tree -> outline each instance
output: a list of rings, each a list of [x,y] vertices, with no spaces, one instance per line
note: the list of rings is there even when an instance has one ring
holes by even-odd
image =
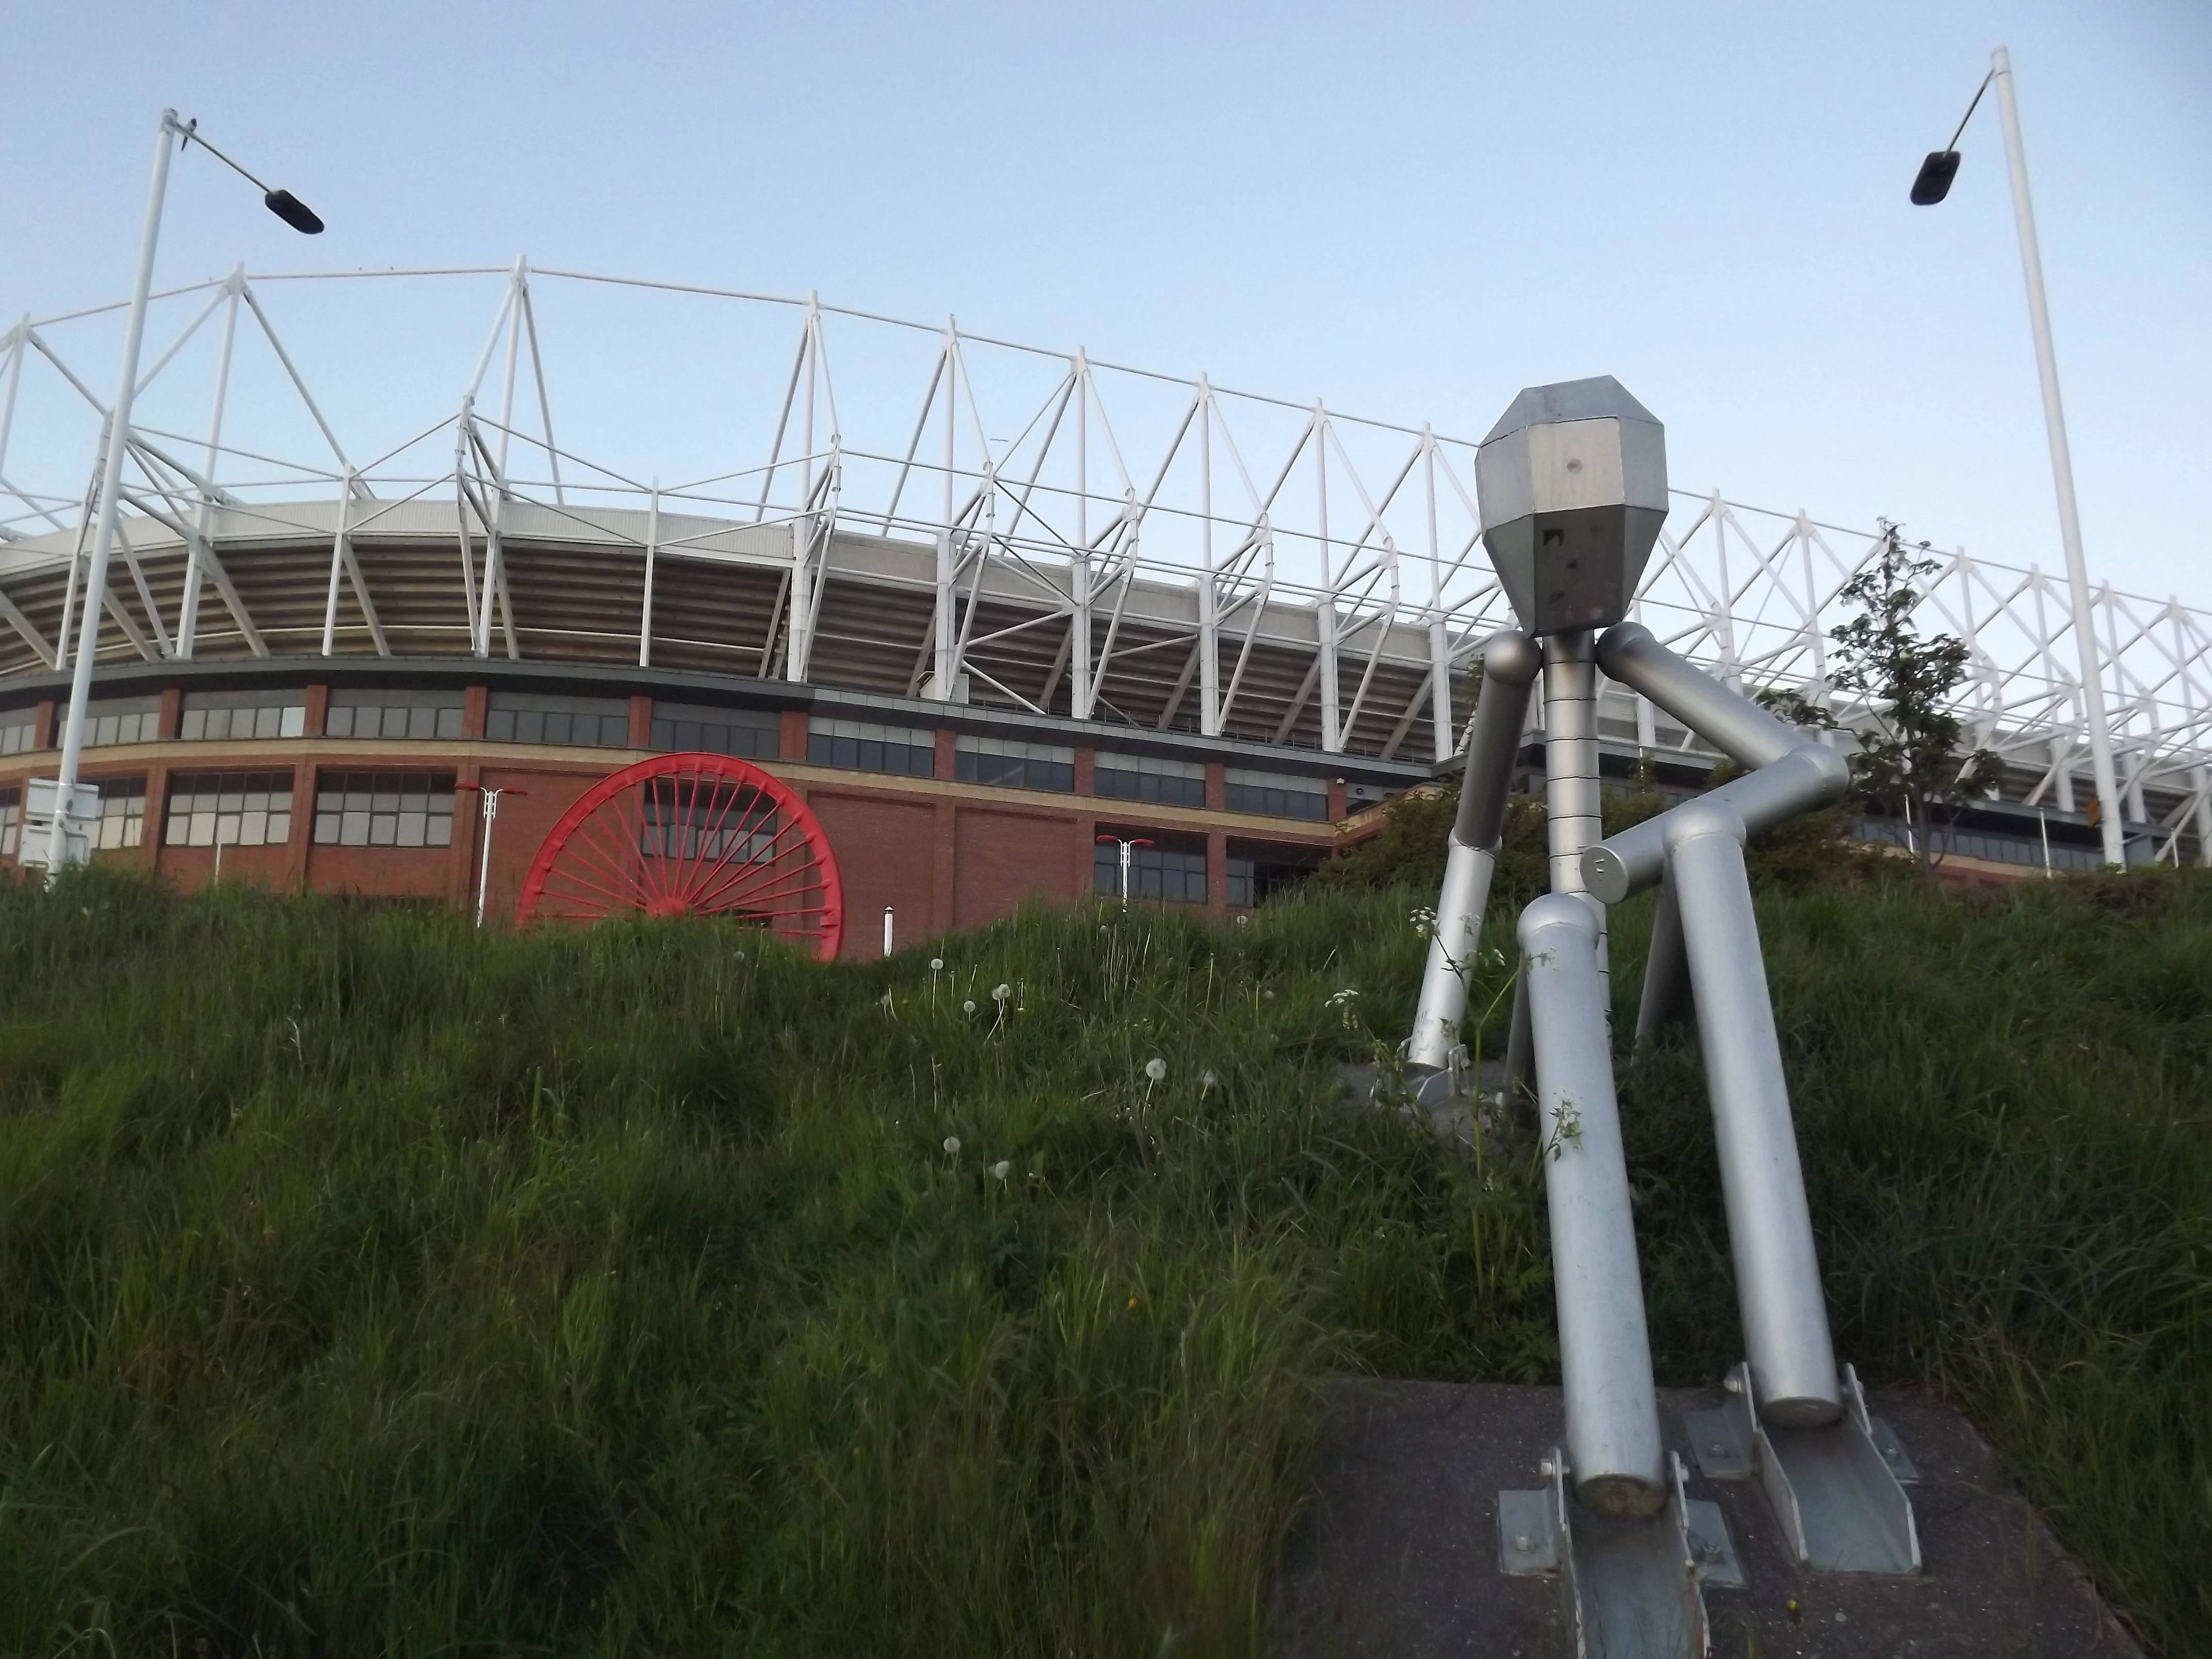
[[[1923,583],[1939,568],[1923,543],[1909,550],[1894,523],[1881,520],[1881,538],[1875,559],[1845,584],[1840,597],[1859,612],[1833,631],[1838,662],[1832,683],[1863,701],[1872,727],[1856,732],[1860,747],[1851,762],[1860,791],[1870,803],[1905,819],[1922,874],[1931,877],[1940,857],[1934,831],[1954,823],[1966,797],[1990,787],[2001,775],[2001,762],[1986,749],[1961,752],[1962,724],[1950,708],[1952,695],[1966,677],[1966,642],[1944,633],[1923,636],[1914,621]]]

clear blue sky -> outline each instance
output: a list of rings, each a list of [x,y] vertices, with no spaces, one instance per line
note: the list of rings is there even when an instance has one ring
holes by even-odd
[[[2014,562],[2058,561],[2051,490],[1995,107],[1977,113],[1952,201],[1930,211],[1905,200],[1919,156],[1947,137],[2000,41],[2014,52],[2094,572],[2130,588],[2212,605],[2212,544],[2202,499],[2212,483],[2212,7],[2201,0],[1774,3],[896,5],[111,4],[0,10],[0,314],[45,313],[124,295],[136,243],[155,115],[166,102],[321,210],[333,228],[315,245],[295,239],[202,156],[176,169],[161,257],[164,281],[255,268],[533,262],[823,297],[1005,335],[1479,436],[1522,383],[1613,372],[1668,423],[1675,483],[1853,524],[1887,513],[1916,533]],[[648,466],[655,414],[641,410],[633,464]]]

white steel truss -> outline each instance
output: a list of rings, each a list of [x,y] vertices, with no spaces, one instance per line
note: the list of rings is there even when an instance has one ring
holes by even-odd
[[[613,654],[649,667],[689,626],[655,596],[684,561],[738,562],[775,573],[766,628],[729,671],[809,683],[822,662],[831,572],[862,539],[912,554],[927,617],[902,688],[910,696],[1396,757],[1415,735],[1437,760],[1453,753],[1468,714],[1460,671],[1510,611],[1478,540],[1470,441],[1123,366],[819,302],[534,269],[521,258],[505,270],[224,277],[168,291],[156,310],[183,319],[141,382],[173,379],[191,341],[219,318],[203,433],[168,431],[142,409],[128,448],[120,572],[102,599],[118,650],[150,660],[192,658],[210,636],[204,605],[220,603],[232,647],[247,653],[548,655],[541,636],[605,633]],[[563,448],[556,435],[533,286],[550,283],[629,296],[678,296],[794,336],[781,383],[738,384],[729,401],[753,410],[766,451],[710,476],[664,486]],[[1878,550],[1877,533],[1748,507],[1717,494],[1680,496],[1638,598],[1638,618],[1732,684],[1829,692],[1826,643],[1844,586]],[[332,281],[410,283],[495,296],[490,328],[455,405],[372,460],[352,459],[270,317],[275,295]],[[2025,800],[2071,810],[2087,757],[2063,580],[1952,548],[1923,602],[1929,621],[1968,641],[1972,669],[1960,702],[1975,738],[2007,757]],[[2130,820],[2212,846],[2212,616],[2101,586],[2094,596],[2099,654]],[[40,393],[104,421],[106,408],[61,347],[116,307],[16,324],[0,337],[0,624],[22,641],[24,668],[64,668],[95,487],[10,470],[10,439]],[[598,622],[533,631],[510,570],[526,518],[539,544],[572,537],[621,579]],[[315,536],[322,605],[305,642],[275,627],[228,565],[252,528]],[[278,457],[226,439],[241,335],[258,336],[304,416],[307,451]],[[397,588],[358,550],[450,499],[447,563]],[[58,629],[43,625],[14,577],[66,568]],[[145,551],[159,541],[184,550],[174,580]],[[1656,743],[1653,711],[1638,707],[1638,738]],[[1282,679],[1286,641],[1303,672]]]

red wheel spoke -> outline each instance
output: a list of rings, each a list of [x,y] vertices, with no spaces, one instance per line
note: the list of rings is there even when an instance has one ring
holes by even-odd
[[[700,896],[701,904],[726,908],[738,895],[751,893],[781,885],[795,877],[803,877],[815,867],[811,859],[788,869],[778,867],[784,862],[775,850],[775,841],[770,842],[767,856],[750,860],[732,868],[715,888]]]
[[[581,834],[567,843],[571,863],[599,869],[622,891],[630,896],[624,902],[629,908],[642,908],[651,897],[634,857],[624,857],[618,845],[609,846],[604,827],[594,820],[586,820]]]
[[[723,834],[719,854],[714,865],[703,872],[686,891],[696,906],[710,903],[709,895],[719,890],[732,867],[741,871],[759,861],[751,854],[751,844],[757,831],[756,825],[775,817],[773,804],[756,797],[735,829]]]
[[[732,757],[696,754],[656,757],[617,771],[588,788],[561,817],[540,848],[524,884],[517,920],[585,922],[624,913],[653,915],[715,915],[763,927],[825,959],[835,955],[842,933],[842,885],[829,842],[803,800],[769,772]]]

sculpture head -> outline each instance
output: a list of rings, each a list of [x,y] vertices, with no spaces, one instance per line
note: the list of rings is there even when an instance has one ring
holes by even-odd
[[[1477,450],[1476,471],[1483,539],[1522,627],[1538,635],[1607,626],[1625,617],[1668,509],[1663,427],[1610,375],[1523,389]]]

